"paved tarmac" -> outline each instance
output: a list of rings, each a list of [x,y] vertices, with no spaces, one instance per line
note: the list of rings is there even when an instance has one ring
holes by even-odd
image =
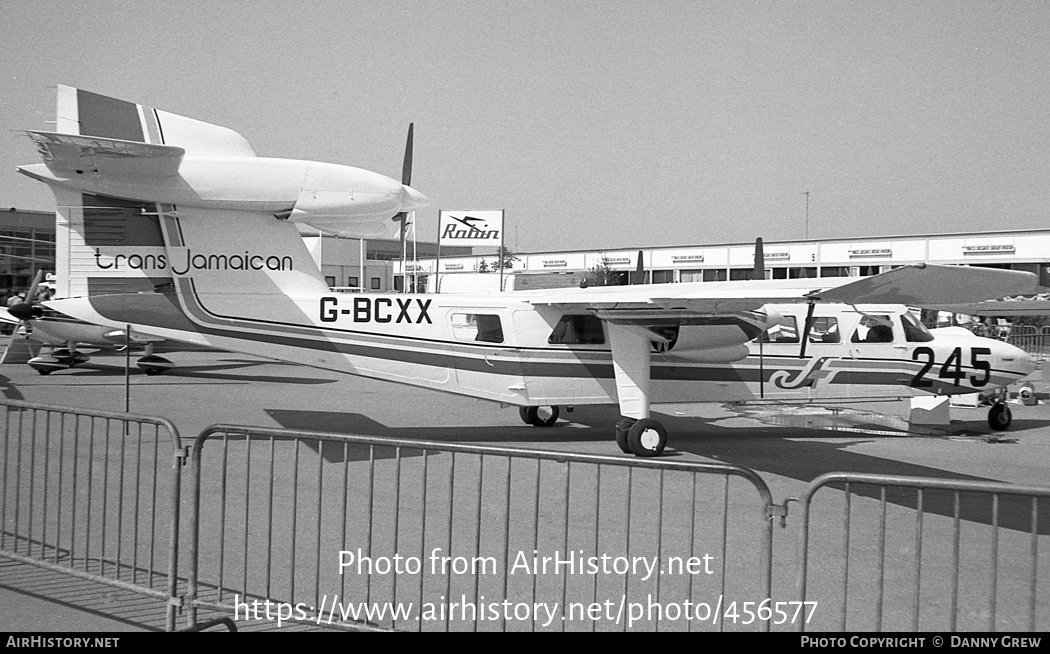
[[[5,398],[48,404],[161,416],[172,420],[184,438],[191,439],[210,424],[226,423],[623,456],[612,440],[612,427],[619,415],[615,407],[581,407],[564,414],[556,427],[544,429],[523,425],[516,409],[462,397],[299,366],[270,362],[238,354],[199,351],[168,354],[178,367],[168,373],[151,377],[133,369],[126,388],[123,354],[99,352],[85,365],[43,377],[23,365],[0,365],[0,393]],[[671,460],[732,463],[754,470],[766,481],[777,504],[802,494],[811,480],[825,472],[842,471],[989,481],[1038,486],[1050,486],[1050,405],[1046,404],[1047,386],[1038,371],[1034,378],[1043,401],[1032,407],[1013,402],[1014,426],[1009,432],[993,432],[986,422],[987,408],[952,408],[949,427],[908,428],[906,403],[887,402],[841,406],[837,408],[703,405],[657,405],[654,409],[671,434],[666,454]],[[135,617],[126,607],[135,603],[117,591],[103,591],[121,611],[79,610],[76,593],[57,594],[49,590],[64,583],[53,574],[0,561],[0,631],[114,631],[162,628],[155,618]]]

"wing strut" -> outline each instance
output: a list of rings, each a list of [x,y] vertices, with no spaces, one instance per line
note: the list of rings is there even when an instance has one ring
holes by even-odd
[[[612,348],[613,364],[618,401],[623,419],[616,425],[616,440],[622,451],[642,457],[657,456],[663,452],[667,441],[667,431],[660,422],[650,417],[651,365],[652,350],[649,337],[645,332],[630,325],[618,324],[610,321],[606,323]]]
[[[651,381],[651,348],[649,339],[640,331],[625,325],[607,322],[612,349],[613,364],[620,410],[622,416],[638,420],[650,417],[649,400]]]
[[[805,355],[810,332],[814,322],[813,317],[815,306],[815,301],[810,300],[808,305],[807,314],[805,320],[803,332],[801,336],[801,345],[799,358],[805,358]]]

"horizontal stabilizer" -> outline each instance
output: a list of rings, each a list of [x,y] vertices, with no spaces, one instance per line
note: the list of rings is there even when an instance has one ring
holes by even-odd
[[[27,131],[28,135],[34,142],[45,163],[53,171],[73,174],[98,173],[106,175],[144,177],[160,177],[176,175],[185,152],[181,147],[145,143],[108,138],[37,131]]]
[[[910,306],[931,307],[950,304],[977,302],[1031,293],[1039,280],[1033,273],[977,267],[917,264],[899,268],[877,275],[863,278],[829,289],[812,293],[809,297],[820,301],[853,304],[904,304]]]

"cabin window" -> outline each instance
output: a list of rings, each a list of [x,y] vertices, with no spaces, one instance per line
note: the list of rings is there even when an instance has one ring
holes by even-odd
[[[767,343],[798,343],[800,342],[796,319],[794,316],[784,316],[779,324],[775,325],[762,334],[762,342]]]
[[[933,335],[916,318],[912,313],[905,313],[901,315],[901,319],[904,330],[906,341],[911,342],[928,342],[934,340]]]
[[[841,343],[841,338],[838,326],[837,319],[833,317],[815,317],[808,335],[808,341],[811,343]]]
[[[863,315],[861,320],[850,341],[856,343],[892,343],[894,339],[892,326],[892,322],[889,316],[881,315]]]
[[[548,338],[548,344],[601,344],[605,343],[604,333],[600,319],[593,315],[563,315]]]
[[[460,341],[475,341],[495,343],[503,343],[504,337],[501,322],[498,315],[490,314],[478,314],[456,313],[451,316],[452,331],[455,338]]]

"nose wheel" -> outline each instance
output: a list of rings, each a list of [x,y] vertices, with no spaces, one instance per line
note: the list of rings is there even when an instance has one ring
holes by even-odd
[[[1008,405],[1002,402],[997,402],[989,409],[988,422],[992,429],[999,431],[1007,430],[1012,425],[1012,412]]]

